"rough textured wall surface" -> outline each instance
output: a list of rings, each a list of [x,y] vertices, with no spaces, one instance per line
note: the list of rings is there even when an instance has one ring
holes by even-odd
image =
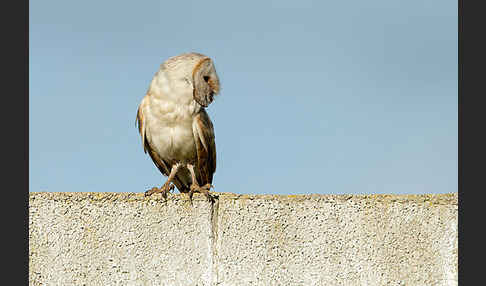
[[[239,195],[215,192],[217,198],[214,203],[207,202],[203,196],[195,195],[192,207],[184,195],[171,195],[167,202],[158,195],[147,198],[138,193],[29,193],[29,285],[457,285],[457,246],[457,194],[419,195]]]

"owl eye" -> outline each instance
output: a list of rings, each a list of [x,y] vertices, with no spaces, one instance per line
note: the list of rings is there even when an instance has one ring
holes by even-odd
[[[204,81],[207,82],[209,81],[209,76],[203,76]]]

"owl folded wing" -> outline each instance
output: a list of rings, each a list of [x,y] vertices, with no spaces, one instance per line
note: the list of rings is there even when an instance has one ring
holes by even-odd
[[[144,152],[149,154],[152,160],[161,173],[167,176],[170,174],[170,170],[167,165],[164,161],[155,151],[151,146],[149,141],[147,139],[146,132],[145,117],[143,112],[145,104],[148,104],[145,97],[142,101],[138,109],[136,119],[136,123],[138,123],[138,129],[141,136],[142,141],[142,145],[144,149]]]
[[[203,108],[195,117],[193,123],[193,133],[196,144],[197,158],[196,176],[198,181],[201,185],[210,184],[212,183],[213,175],[216,169],[216,150],[214,130],[213,125],[208,115]]]

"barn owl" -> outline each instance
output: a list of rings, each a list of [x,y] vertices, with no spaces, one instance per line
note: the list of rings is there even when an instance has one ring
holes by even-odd
[[[145,192],[146,197],[156,193],[161,193],[165,199],[168,193],[176,187],[182,193],[188,193],[191,204],[194,191],[202,193],[210,200],[209,190],[213,187],[212,181],[216,166],[216,149],[213,125],[205,109],[213,100],[220,90],[219,79],[212,60],[207,56],[197,53],[187,53],[170,58],[163,63],[155,74],[144,97],[141,102],[137,112],[138,130],[141,136],[144,152],[149,154],[152,160],[161,173],[169,178],[160,188],[155,187]]]

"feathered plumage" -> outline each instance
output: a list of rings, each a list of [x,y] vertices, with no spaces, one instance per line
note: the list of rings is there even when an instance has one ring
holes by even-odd
[[[145,193],[147,196],[160,191],[165,196],[173,188],[172,183],[177,187],[180,192],[188,193],[191,199],[194,192],[202,192],[209,198],[208,192],[216,169],[216,151],[214,131],[213,125],[205,109],[219,92],[219,79],[211,59],[201,54],[195,53],[190,53],[173,57],[164,62],[154,76],[147,92],[138,109],[136,120],[141,137],[144,152],[149,154],[153,162],[163,175],[168,176],[168,180],[160,189],[153,188]]]

